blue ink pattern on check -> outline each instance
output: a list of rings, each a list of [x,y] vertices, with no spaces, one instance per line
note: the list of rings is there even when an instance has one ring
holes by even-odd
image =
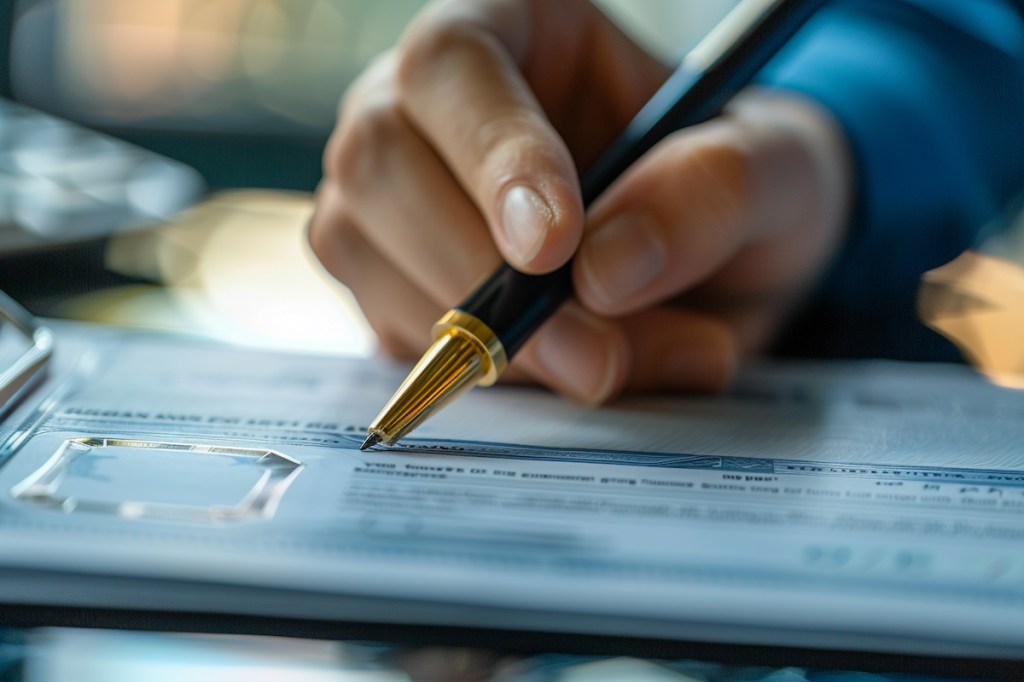
[[[922,467],[881,464],[851,464],[830,462],[746,457],[565,448],[440,439],[409,438],[394,446],[382,448],[381,452],[435,455],[455,455],[471,457],[596,464],[610,464],[675,469],[732,471],[750,473],[851,477],[941,483],[952,483],[1024,487],[1024,471],[937,467]],[[356,447],[362,442],[362,436],[342,436]]]

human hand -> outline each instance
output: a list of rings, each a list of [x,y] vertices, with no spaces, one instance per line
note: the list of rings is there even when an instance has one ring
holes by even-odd
[[[577,168],[586,168],[670,73],[584,0],[551,3],[540,0],[452,0],[427,7],[394,50],[376,61],[348,92],[328,148],[309,240],[325,267],[353,290],[387,352],[415,358],[428,346],[431,324],[504,260],[527,273],[549,272],[574,256],[576,298],[549,320],[520,352],[509,375],[529,376],[580,401],[598,404],[625,389],[716,390],[729,383],[740,357],[766,350],[786,318],[817,279],[842,237],[851,188],[844,141],[830,117],[815,105],[790,96],[752,92],[737,100],[722,117],[667,137],[609,188],[585,216],[579,194]]]

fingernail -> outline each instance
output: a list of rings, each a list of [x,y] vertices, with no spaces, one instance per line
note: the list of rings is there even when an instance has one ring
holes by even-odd
[[[590,291],[600,302],[610,306],[628,300],[656,278],[662,270],[667,260],[667,250],[657,226],[643,214],[620,214],[593,229],[584,241],[577,256],[584,280]]]
[[[553,221],[554,214],[550,207],[539,194],[529,187],[519,185],[513,187],[506,192],[503,209],[502,224],[512,255],[518,264],[525,264],[532,260],[540,250],[545,236]]]
[[[611,394],[618,371],[617,364],[619,360],[614,341],[606,332],[602,324],[571,304],[564,307],[546,323],[537,341],[537,358],[544,367],[556,380],[560,390],[578,401],[591,405],[601,404]]]

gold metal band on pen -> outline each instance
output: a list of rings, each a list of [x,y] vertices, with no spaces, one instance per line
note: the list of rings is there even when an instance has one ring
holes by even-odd
[[[454,334],[464,337],[478,347],[484,367],[484,376],[479,380],[478,385],[487,386],[494,384],[499,376],[508,367],[508,359],[503,345],[494,332],[484,323],[474,316],[461,310],[453,309],[444,315],[433,327],[433,333],[436,340],[447,334]]]
[[[387,445],[392,445],[444,405],[476,385],[492,385],[508,365],[507,355],[501,342],[491,329],[476,317],[460,310],[451,310],[434,327],[435,342],[415,366],[393,397],[369,427],[369,433]]]

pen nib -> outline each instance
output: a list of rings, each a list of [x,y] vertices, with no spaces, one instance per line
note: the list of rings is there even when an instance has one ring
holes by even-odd
[[[372,431],[367,437],[363,443],[360,447],[360,451],[364,451],[380,443],[382,439],[380,435]]]

